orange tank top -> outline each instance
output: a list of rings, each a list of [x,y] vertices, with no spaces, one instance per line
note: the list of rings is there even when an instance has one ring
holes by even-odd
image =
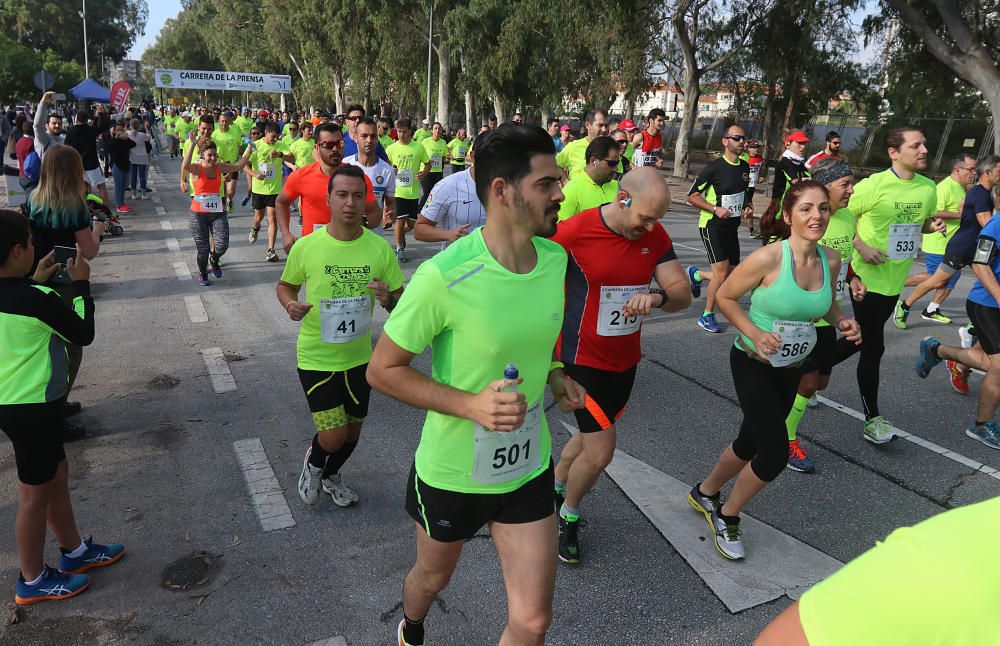
[[[215,178],[208,178],[205,173],[203,165],[201,175],[190,175],[194,193],[191,205],[191,211],[198,213],[223,213],[223,205],[221,191],[222,176],[217,167],[215,169]]]

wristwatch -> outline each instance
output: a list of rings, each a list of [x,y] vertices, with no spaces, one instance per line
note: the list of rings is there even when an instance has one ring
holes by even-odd
[[[661,289],[651,289],[647,292],[650,294],[656,294],[660,295],[662,299],[661,303],[658,307],[662,308],[666,304],[669,299],[667,292]]]

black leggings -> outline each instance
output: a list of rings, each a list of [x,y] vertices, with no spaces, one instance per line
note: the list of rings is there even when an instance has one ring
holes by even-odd
[[[191,212],[189,220],[189,225],[196,247],[196,256],[199,273],[203,276],[207,275],[208,263],[210,257],[211,241],[214,237],[215,246],[213,255],[216,262],[228,250],[229,242],[229,222],[225,213],[212,213],[208,214]]]
[[[886,295],[868,292],[863,301],[854,301],[852,296],[854,315],[860,327],[863,343],[859,346],[843,338],[838,339],[835,363],[839,363],[861,351],[857,369],[857,378],[866,420],[879,416],[878,397],[881,359],[885,351],[884,336],[885,324],[893,312],[899,295]]]
[[[789,446],[785,421],[796,397],[801,371],[799,366],[776,368],[748,356],[745,352],[734,346],[731,350],[730,361],[735,389],[744,415],[738,436],[731,446],[735,455],[742,460],[749,461],[752,470],[757,477],[766,482],[774,480],[786,466]]]
[[[427,174],[421,182],[422,194],[419,204],[418,209],[422,210],[433,188],[443,177],[443,171],[439,171],[437,172],[428,172]]]

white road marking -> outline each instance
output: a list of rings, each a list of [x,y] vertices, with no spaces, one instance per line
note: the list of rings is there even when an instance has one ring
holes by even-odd
[[[743,539],[748,555],[744,561],[732,562],[723,557],[714,546],[714,537],[703,516],[692,509],[686,500],[690,486],[617,449],[613,461],[605,471],[666,539],[681,555],[733,614],[785,596],[796,600],[811,586],[839,569],[841,562],[763,522],[742,513],[741,527],[746,531]],[[578,430],[565,422],[561,423],[572,433]]]
[[[201,353],[212,383],[215,393],[223,393],[237,390],[237,385],[228,364],[223,352],[220,348],[209,348],[201,350]]]
[[[693,247],[676,242],[674,242],[673,245],[679,247],[693,251],[698,252],[703,252],[704,248],[698,249],[700,248]]]
[[[348,646],[348,643],[344,637],[338,635],[325,638],[304,644],[303,646]]]
[[[247,484],[253,506],[262,528],[265,532],[292,527],[296,524],[286,500],[281,486],[276,477],[259,438],[250,438],[237,441],[233,444],[239,466]]]
[[[160,222],[160,226],[162,230],[166,230],[167,231],[172,230],[172,225],[170,221],[166,220],[161,220]]]
[[[186,281],[191,279],[191,273],[185,262],[174,262],[173,265],[178,280]]]
[[[155,209],[156,215],[166,215],[166,211],[164,207],[160,206],[156,206]]]
[[[180,247],[179,242],[175,237],[170,237],[165,240],[166,245],[169,251],[175,252],[179,252],[181,250]]]
[[[960,464],[994,478],[1000,481],[1000,472],[995,468],[963,455],[909,432],[903,430],[888,423],[888,428],[894,432],[896,436],[922,447]],[[864,421],[865,417],[863,413],[822,396],[818,396],[818,401],[853,418]]]
[[[189,317],[192,323],[203,323],[209,320],[207,313],[200,295],[184,296],[184,300]]]
[[[151,198],[154,204],[161,204],[161,202],[162,202],[160,198],[155,196]]]

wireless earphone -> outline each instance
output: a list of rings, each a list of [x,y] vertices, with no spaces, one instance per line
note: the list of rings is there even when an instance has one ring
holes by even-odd
[[[632,201],[632,197],[630,196],[624,200],[621,200],[620,203],[623,207],[627,208],[631,206]]]

